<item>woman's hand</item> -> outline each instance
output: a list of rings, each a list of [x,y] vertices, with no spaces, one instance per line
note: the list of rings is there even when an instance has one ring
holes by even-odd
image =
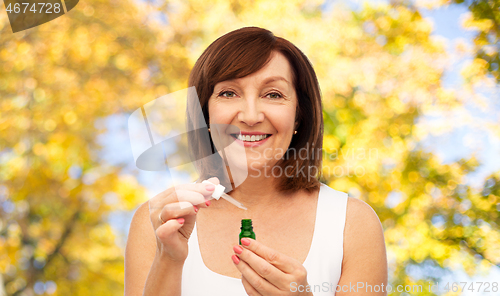
[[[196,219],[196,214],[199,208],[205,208],[209,206],[209,200],[215,188],[214,185],[203,183],[197,183],[195,184],[185,184],[172,187],[164,191],[149,200],[149,205],[150,219],[156,234],[157,248],[157,255],[164,257],[176,262],[184,262],[188,254],[188,240],[193,230]],[[216,177],[208,179],[212,184],[219,184],[219,180]]]
[[[307,287],[307,273],[305,268],[301,263],[294,259],[266,246],[255,240],[248,238],[241,238],[242,246],[238,245],[234,246],[233,249],[236,255],[232,256],[233,261],[242,275],[242,282],[248,295],[290,295],[311,296],[312,292],[292,292],[292,287]]]

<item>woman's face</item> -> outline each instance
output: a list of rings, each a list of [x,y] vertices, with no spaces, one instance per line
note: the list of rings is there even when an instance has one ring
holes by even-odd
[[[282,157],[289,147],[296,125],[295,117],[298,102],[292,80],[292,69],[287,59],[279,52],[274,51],[268,64],[257,72],[242,78],[220,82],[215,85],[214,92],[209,100],[208,105],[212,138],[221,137],[213,142],[234,143],[229,146],[237,149],[224,149],[231,166],[235,165],[240,168],[246,166],[249,175],[255,175],[267,166],[269,176],[271,167]],[[218,132],[211,127],[219,128]],[[246,162],[244,157],[243,151],[246,155]]]

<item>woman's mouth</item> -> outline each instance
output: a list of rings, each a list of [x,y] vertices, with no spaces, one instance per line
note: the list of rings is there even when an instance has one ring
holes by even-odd
[[[251,135],[231,134],[232,137],[235,138],[235,142],[245,147],[256,147],[261,145],[265,143],[272,135],[272,134]]]
[[[244,142],[258,142],[263,140],[270,136],[271,136],[271,134],[255,135],[245,135],[235,134],[231,134],[232,138],[233,136],[234,138]]]

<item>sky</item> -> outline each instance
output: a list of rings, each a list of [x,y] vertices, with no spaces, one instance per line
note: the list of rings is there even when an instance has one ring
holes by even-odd
[[[486,176],[500,169],[500,139],[496,136],[482,128],[468,125],[460,125],[456,122],[457,127],[450,133],[444,136],[429,136],[423,143],[427,150],[435,152],[442,159],[443,163],[450,163],[474,153],[482,164],[476,172],[470,174],[465,182],[477,188],[482,186]],[[433,35],[447,38],[448,52],[454,52],[452,45],[461,40],[471,44],[474,36],[474,31],[466,30],[460,25],[463,18],[468,11],[464,5],[452,5],[431,10],[421,9],[422,14],[434,24]],[[490,107],[486,110],[482,110],[476,106],[471,105],[467,106],[475,119],[499,123],[500,106],[499,93],[498,87],[495,89],[484,89],[482,92]],[[441,282],[474,282],[485,281],[493,282],[500,280],[500,268],[494,266],[488,276],[478,276],[470,278],[458,266],[454,273],[443,278]],[[445,86],[452,87],[461,83],[460,69],[473,58],[455,60],[446,71],[443,81]],[[464,292],[460,295],[491,295],[491,293]],[[438,122],[443,119],[438,115],[433,118],[422,119]]]
[[[500,107],[499,92],[498,88],[484,88],[481,92],[490,107],[485,110],[473,105],[466,105],[473,116],[474,120],[472,124],[461,124],[457,121],[452,123],[453,130],[443,135],[430,135],[422,141],[423,147],[439,156],[443,163],[450,163],[475,154],[482,164],[476,172],[469,175],[466,181],[470,186],[480,187],[488,174],[500,170],[500,140],[482,127],[485,122],[499,122]],[[106,127],[108,131],[100,136],[101,142],[104,148],[101,154],[103,160],[111,164],[127,163],[125,172],[136,174],[139,182],[146,187],[150,198],[169,187],[170,182],[169,177],[165,172],[152,172],[140,171],[135,167],[131,150],[127,127],[128,114],[116,114],[95,123],[100,128]],[[466,63],[470,61],[472,57],[458,57],[453,46],[459,41],[471,44],[474,32],[463,29],[460,24],[464,16],[468,11],[466,7],[461,5],[454,5],[437,9],[421,9],[423,16],[433,23],[433,35],[446,41],[448,50],[451,54],[452,58],[445,72],[443,83],[446,87],[454,88],[461,83],[460,69]],[[133,212],[116,212],[109,215],[109,221],[117,233],[117,244],[125,246],[126,237]],[[470,278],[458,268],[450,275],[443,278],[443,282],[476,281],[490,281],[500,278],[500,268],[495,267],[489,276]],[[460,115],[451,112],[444,114],[433,114],[419,119],[416,124],[432,125],[448,124]],[[360,1],[347,1],[353,10],[360,6]],[[333,1],[326,1],[323,8],[329,10]],[[422,270],[408,270],[417,277]],[[469,294],[465,293],[461,295],[483,295],[479,293]],[[173,176],[182,179],[186,176]],[[369,1],[374,2],[386,3],[384,1]],[[192,181],[186,178],[186,182]],[[444,286],[440,284],[440,289]]]
[[[500,88],[485,88],[477,91],[483,95],[489,106],[488,110],[483,110],[478,106],[470,104],[465,105],[475,119],[476,126],[462,125],[457,121],[455,130],[443,137],[430,136],[425,144],[428,150],[433,150],[446,163],[451,163],[466,155],[475,153],[482,165],[477,172],[470,174],[467,182],[471,185],[477,187],[481,186],[485,177],[489,174],[500,169],[500,142],[498,138],[481,127],[481,123],[492,122],[500,123],[499,113],[500,109]],[[445,73],[443,84],[451,88],[462,83],[462,79],[460,75],[460,69],[467,63],[471,61],[473,57],[461,58],[457,57],[453,45],[461,41],[471,45],[476,31],[463,29],[460,24],[468,11],[465,5],[450,5],[431,10],[422,8],[421,13],[435,25],[433,35],[446,38],[449,52],[453,52],[454,59]],[[422,119],[437,123],[441,120],[439,115]],[[431,146],[446,147],[445,149],[435,149]]]

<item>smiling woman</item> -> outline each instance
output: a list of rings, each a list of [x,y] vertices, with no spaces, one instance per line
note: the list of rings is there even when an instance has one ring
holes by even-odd
[[[205,124],[225,126],[230,125],[237,127],[241,136],[239,143],[247,147],[260,147],[247,152],[247,159],[254,159],[266,150],[266,158],[272,158],[279,161],[268,165],[276,172],[288,168],[288,176],[281,174],[277,178],[277,190],[283,192],[291,192],[301,189],[311,192],[319,189],[321,173],[321,157],[311,157],[314,150],[321,149],[323,140],[323,120],[320,88],[313,68],[307,57],[295,46],[287,40],[275,36],[269,31],[253,27],[249,27],[231,32],[219,38],[208,47],[200,57],[192,70],[188,84],[195,87],[206,123],[195,122],[198,118],[193,119],[193,129],[203,132],[200,128]],[[205,179],[216,175],[227,188],[230,180],[225,180],[225,175],[218,166],[211,164],[209,158],[199,166],[201,178]],[[216,152],[211,149],[214,143],[210,145],[190,145],[195,160]],[[252,135],[266,134],[269,139],[261,143],[250,143]],[[306,150],[306,156],[290,158],[290,152]],[[194,133],[190,143],[199,143],[203,135]],[[248,163],[248,167],[254,175],[259,173]],[[245,121],[245,126],[234,124],[236,120]],[[270,176],[272,172],[266,167],[265,175]],[[306,168],[308,173],[299,172],[300,168]],[[245,141],[248,134],[250,141]],[[213,171],[216,166],[219,171]]]
[[[323,125],[320,89],[312,65],[301,51],[288,41],[262,28],[248,27],[233,31],[217,39],[204,51],[191,72],[188,86],[194,86],[204,118],[190,118],[190,148],[200,174],[198,182],[167,189],[139,207],[132,220],[125,257],[125,295],[387,295],[387,266],[384,239],[380,221],[370,206],[320,182],[321,154],[311,153],[307,149],[322,149]],[[247,206],[247,211],[239,209],[222,199],[209,201],[215,187],[201,182],[206,179],[233,189],[228,195]],[[258,240],[243,238],[238,246],[239,225],[242,219],[251,219]],[[214,162],[231,163],[231,167],[214,165]],[[208,141],[201,141],[207,130],[211,133]],[[236,143],[225,147],[221,148],[219,143]]]

